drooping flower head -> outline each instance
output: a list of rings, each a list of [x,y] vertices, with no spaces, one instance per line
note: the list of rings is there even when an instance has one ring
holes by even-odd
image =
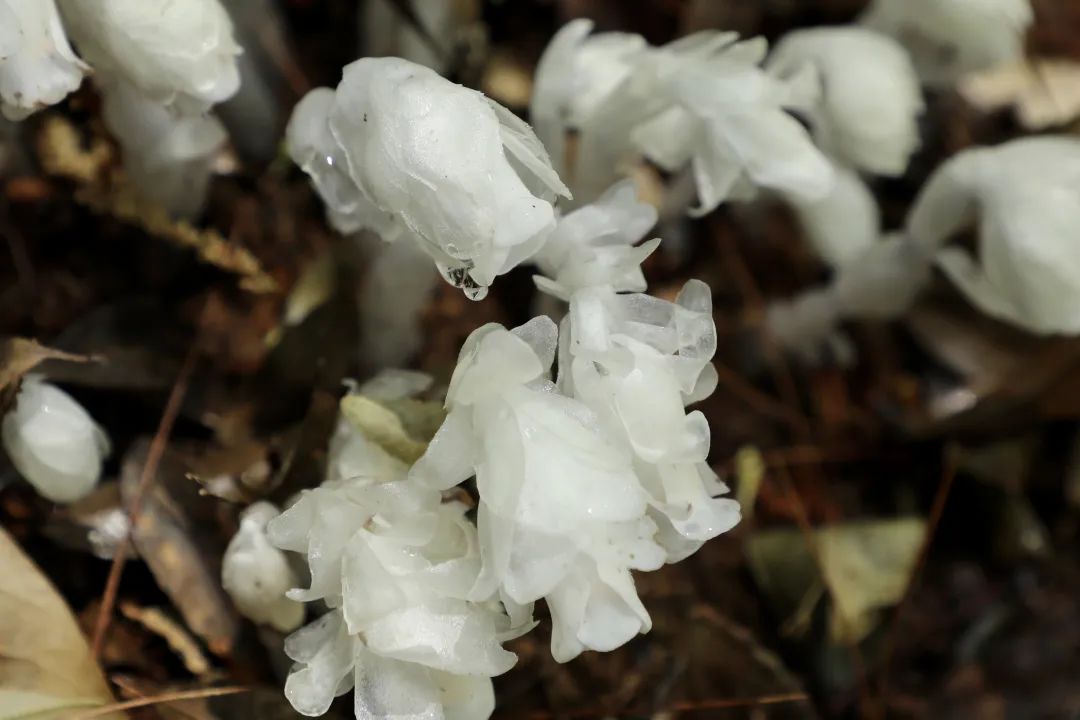
[[[815,102],[801,109],[808,114],[816,143],[829,156],[842,163],[868,173],[891,176],[902,174],[919,142],[918,118],[925,106],[914,68],[905,49],[890,37],[860,27],[820,27],[793,31],[783,36],[768,58],[766,69],[781,78],[795,77],[809,65],[817,75],[821,86]]]
[[[0,0],[0,112],[9,120],[21,120],[37,110],[57,103],[78,87],[89,68],[74,54],[65,34],[54,0]]]
[[[240,86],[236,59],[242,50],[234,39],[231,20],[218,0],[59,0],[66,26],[80,53],[98,72],[124,79],[150,99],[189,112],[200,112],[232,96]]]
[[[1076,230],[1080,221],[1080,139],[1062,136],[1044,136],[1015,140],[998,146],[964,151],[941,166],[925,184],[908,216],[907,233],[921,254],[935,256],[939,266],[973,304],[990,315],[1037,333],[1080,333],[1080,314],[1075,310],[1080,300],[1080,255],[1076,251]],[[958,231],[971,224],[978,225],[978,259],[960,247],[943,247]]]
[[[312,176],[329,209],[331,221],[344,233],[368,226],[392,242],[402,236],[419,243],[450,281],[471,291],[471,296],[481,298],[495,277],[535,254],[554,225],[553,200],[568,193],[531,128],[505,109],[477,92],[449,82],[430,69],[396,58],[363,58],[346,67],[337,90],[317,89],[307,96],[295,112],[288,131],[291,157]]]

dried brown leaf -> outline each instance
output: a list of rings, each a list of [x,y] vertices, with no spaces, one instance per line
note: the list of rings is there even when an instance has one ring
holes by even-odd
[[[18,382],[22,376],[47,359],[55,359],[76,362],[94,361],[98,358],[64,352],[42,345],[35,340],[18,337],[12,337],[0,341],[0,415],[7,409],[14,397]]]
[[[101,707],[114,701],[101,670],[91,656],[86,641],[69,609],[54,587],[7,533],[0,529],[0,572],[5,580],[0,585],[0,719],[61,720],[72,716],[75,709]],[[115,720],[125,717],[122,713],[111,713],[104,717]]]
[[[138,623],[150,632],[164,639],[169,646],[183,662],[186,669],[194,675],[201,676],[210,672],[211,665],[196,640],[178,623],[159,608],[153,607],[144,608],[130,602],[120,603],[120,611],[128,619]]]

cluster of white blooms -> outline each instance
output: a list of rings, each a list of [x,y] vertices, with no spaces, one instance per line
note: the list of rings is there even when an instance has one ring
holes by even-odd
[[[266,533],[267,524],[279,515],[278,509],[269,502],[262,501],[250,505],[240,516],[240,527],[225,550],[222,563],[222,585],[243,615],[258,623],[267,623],[283,632],[294,630],[303,622],[304,608],[302,604],[287,597],[286,592],[297,585],[297,578],[285,554],[270,543]]]
[[[430,255],[446,278],[479,300],[495,278],[533,255],[554,226],[554,200],[568,193],[531,128],[507,110],[476,91],[451,83],[428,68],[398,58],[365,58],[348,65],[336,90],[321,88],[311,91],[296,108],[289,124],[287,142],[292,159],[310,175],[327,206],[330,222],[344,234],[368,227],[390,242],[415,241]]]
[[[576,20],[563,27],[549,44],[538,66],[531,111],[538,133],[562,167],[566,132],[577,131],[576,160],[566,173],[579,203],[593,200],[615,180],[625,163],[643,156],[669,172],[690,171],[696,184],[699,204],[694,213],[708,213],[728,197],[751,194],[758,185],[808,199],[827,194],[833,181],[830,166],[798,121],[785,110],[805,106],[814,87],[805,74],[783,82],[760,68],[768,48],[762,37],[740,42],[734,33],[701,32],[660,47],[649,47],[641,37],[614,32],[591,35],[592,21]]]
[[[59,102],[80,85],[83,77],[89,70],[88,66],[76,57],[66,37],[54,0],[0,0],[0,112],[10,120],[21,120],[37,110]]]
[[[1035,18],[1029,0],[872,0],[860,20],[863,25],[893,37],[905,46],[911,54],[922,82],[931,85],[948,85],[964,74],[984,69],[1022,57],[1025,32]]]
[[[240,529],[226,552],[223,569],[224,585],[245,616],[291,630],[303,619],[303,602],[322,601],[330,611],[286,639],[285,651],[296,663],[286,682],[285,694],[298,712],[312,717],[324,714],[335,697],[355,688],[355,717],[367,720],[410,718],[487,718],[494,709],[494,696],[490,678],[511,669],[517,658],[500,643],[531,628],[531,609],[501,604],[493,597],[474,599],[481,566],[478,535],[461,502],[444,502],[439,492],[407,479],[409,466],[341,416],[330,444],[326,479],[320,487],[304,491],[281,515],[268,503],[255,503],[242,516]],[[366,398],[391,402],[426,388],[431,379],[415,373],[386,372],[359,389]],[[310,578],[307,587],[300,587],[282,551],[299,552],[306,557]],[[513,621],[503,608],[513,607]]]
[[[710,359],[717,346],[708,287],[691,280],[674,303],[639,294],[620,294],[646,288],[639,264],[656,246],[656,241],[633,247],[657,220],[654,209],[637,201],[628,182],[562,219],[538,260],[550,277],[536,279],[541,288],[571,303],[561,331],[544,316],[511,331],[493,323],[476,330],[464,345],[447,396],[448,417],[409,477],[442,490],[475,475],[480,496],[479,523],[483,572],[474,593],[483,598],[497,591],[520,606],[545,597],[553,617],[552,654],[561,663],[588,649],[608,651],[649,630],[651,621],[635,590],[631,570],[652,570],[690,555],[704,542],[738,523],[737,503],[715,497],[726,491],[705,463],[709,442],[709,426],[700,412],[685,414],[685,404],[709,395],[717,381]],[[560,359],[558,383],[547,378],[557,351]]]
[[[55,502],[65,503],[75,501],[89,493],[100,479],[103,461],[110,451],[110,444],[107,436],[83,407],[66,392],[36,376],[24,377],[13,408],[3,417],[2,426],[3,447],[16,469],[43,496]]]

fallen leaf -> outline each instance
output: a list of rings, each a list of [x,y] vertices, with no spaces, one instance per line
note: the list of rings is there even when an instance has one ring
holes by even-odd
[[[55,359],[77,362],[89,362],[97,358],[64,352],[42,345],[35,340],[18,337],[12,337],[0,341],[0,415],[6,410],[14,396],[18,381],[28,372],[46,360]]]
[[[907,518],[851,522],[817,529],[813,535],[821,565],[819,573],[803,532],[795,528],[770,529],[755,533],[747,542],[747,552],[753,574],[778,609],[791,619],[795,628],[806,627],[801,621],[809,619],[808,598],[816,599],[825,583],[833,600],[829,624],[831,637],[838,643],[858,642],[865,638],[877,625],[880,611],[898,602],[905,591],[925,534],[925,521],[921,518]]]
[[[231,650],[239,628],[239,621],[220,585],[220,559],[224,549],[207,527],[198,524],[187,504],[200,500],[198,486],[187,478],[186,469],[173,452],[165,452],[155,481],[144,496],[139,516],[133,527],[133,542],[141,558],[146,562],[159,586],[169,597],[192,632],[202,639],[214,654],[225,655]],[[135,444],[124,458],[121,474],[121,494],[127,506],[136,489],[149,444],[143,441]],[[180,497],[178,488],[186,489],[191,498]]]
[[[140,198],[126,182],[121,172],[113,170],[111,175],[107,172],[111,159],[111,148],[100,138],[94,138],[89,150],[84,150],[78,131],[71,122],[60,116],[50,116],[43,124],[38,140],[39,156],[47,173],[72,180],[79,184],[75,199],[97,213],[106,214],[139,227],[148,233],[195,251],[204,262],[240,276],[240,287],[254,293],[270,293],[278,290],[277,282],[264,271],[256,258],[248,251],[231,243],[214,229],[200,230],[189,223],[172,219],[163,208]]]
[[[963,78],[958,85],[958,91],[970,103],[981,110],[990,111],[1012,105],[1022,126],[1029,130],[1038,130],[1065,125],[1080,116],[1080,63],[1071,60],[1039,58],[1023,58],[1013,63],[997,67]]]
[[[90,654],[87,643],[67,605],[52,585],[5,531],[0,528],[0,571],[5,579],[0,586],[0,720],[61,720],[72,716],[73,710],[100,707],[114,701],[102,672]],[[122,713],[112,713],[104,717],[115,720],[125,717]]]

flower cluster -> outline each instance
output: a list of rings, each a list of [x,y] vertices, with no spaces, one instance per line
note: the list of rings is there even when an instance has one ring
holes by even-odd
[[[297,711],[313,717],[325,713],[334,698],[354,688],[357,718],[481,718],[489,716],[495,702],[490,678],[511,668],[517,659],[500,644],[531,627],[531,609],[499,603],[497,597],[475,597],[482,564],[477,531],[461,502],[444,502],[438,491],[407,480],[409,465],[342,416],[330,442],[326,479],[320,487],[302,492],[281,515],[268,503],[255,504],[242,515],[240,530],[226,552],[223,573],[226,588],[247,617],[288,630],[302,620],[304,602],[321,601],[330,611],[293,634],[285,641],[285,651],[296,663],[286,682],[286,695]],[[383,374],[359,390],[365,400],[391,403],[426,387],[431,379],[412,373],[395,372]],[[310,576],[306,587],[300,587],[281,550],[304,554]]]
[[[563,27],[552,40],[539,64],[531,109],[533,121],[541,138],[561,164],[567,130],[577,131],[576,163],[566,171],[579,203],[593,200],[618,178],[619,169],[627,162],[643,156],[669,172],[691,171],[700,203],[694,214],[708,213],[729,196],[749,194],[759,185],[808,199],[824,196],[833,181],[830,167],[797,120],[785,110],[806,104],[813,89],[805,75],[783,82],[760,68],[768,47],[761,37],[740,42],[734,33],[702,32],[660,47],[649,47],[641,37],[617,33],[591,35],[592,21],[576,20]]]
[[[427,68],[398,58],[364,58],[345,67],[339,87],[314,89],[298,105],[289,124],[287,142],[292,159],[309,174],[327,206],[330,222],[344,234],[366,227],[379,233],[385,241],[416,241],[450,282],[467,290],[472,298],[481,299],[494,278],[534,255],[554,225],[554,200],[568,192],[551,165],[546,152],[528,125],[478,92],[452,83]]]
[[[709,290],[693,280],[674,303],[620,291],[645,289],[638,264],[657,244],[632,247],[655,221],[655,211],[637,202],[629,185],[621,185],[595,203],[563,217],[539,261],[553,276],[537,280],[541,287],[570,302],[570,312],[560,331],[544,316],[511,331],[493,323],[474,331],[463,348],[447,396],[448,417],[410,473],[410,479],[442,490],[475,475],[480,498],[478,521],[483,569],[474,593],[481,598],[496,592],[522,606],[544,597],[553,615],[552,652],[557,661],[567,661],[586,649],[608,651],[649,630],[652,621],[636,593],[631,570],[650,571],[691,554],[706,540],[732,527],[740,518],[736,502],[715,497],[725,491],[704,462],[709,444],[708,424],[700,413],[685,414],[685,404],[710,393],[717,377],[706,370],[715,347]],[[557,351],[560,358],[558,383],[547,378]]]

